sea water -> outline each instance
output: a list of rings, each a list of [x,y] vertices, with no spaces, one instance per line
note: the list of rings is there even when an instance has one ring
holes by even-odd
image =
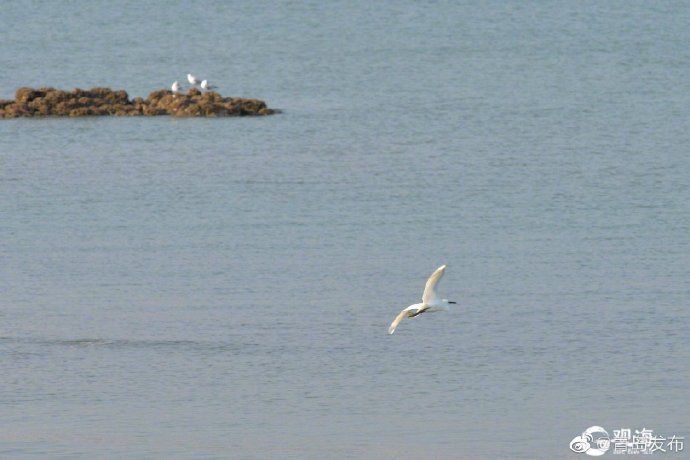
[[[0,97],[11,98],[17,86],[112,87],[140,97],[193,73],[216,84],[223,95],[261,98],[284,113],[270,117],[208,119],[130,118],[0,120],[0,455],[4,458],[570,458],[569,442],[587,427],[652,429],[661,434],[690,436],[690,313],[690,51],[689,5],[681,2],[346,2],[191,2],[39,2],[5,3],[0,9]],[[441,263],[449,265],[438,292],[459,303],[448,313],[433,313],[404,321],[391,337],[386,328],[401,309],[420,300],[425,280]]]

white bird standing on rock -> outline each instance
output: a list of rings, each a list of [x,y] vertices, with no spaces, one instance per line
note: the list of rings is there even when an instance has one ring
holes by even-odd
[[[209,84],[207,80],[203,80],[200,85],[202,89],[209,91],[218,88],[215,86],[213,86]]]
[[[188,74],[187,76],[188,82],[192,85],[196,86],[198,83],[198,79],[194,76],[192,74]]]
[[[181,89],[181,85],[177,82],[179,81],[175,81],[172,85],[171,88],[174,94],[175,93],[179,93]]]
[[[412,318],[425,312],[445,311],[449,310],[448,304],[456,304],[456,302],[445,299],[440,299],[437,295],[435,290],[436,286],[443,275],[447,265],[442,265],[430,276],[426,283],[421,303],[414,304],[402,310],[396,317],[391,324],[388,330],[389,334],[393,334],[399,323],[406,317]]]

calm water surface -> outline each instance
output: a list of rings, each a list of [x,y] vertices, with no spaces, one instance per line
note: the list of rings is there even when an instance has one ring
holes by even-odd
[[[690,313],[690,51],[689,5],[681,2],[463,3],[352,2],[341,5],[312,3],[122,3],[9,2],[0,8],[0,97],[11,98],[16,86],[112,86],[140,96],[193,72],[218,84],[224,94],[264,98],[283,115],[253,119],[66,119],[1,121],[0,131],[0,457],[103,458],[571,458],[567,443],[588,426],[650,428],[659,433],[690,436]],[[400,309],[419,300],[425,279],[440,263],[449,263],[441,293],[459,303],[454,311],[404,322],[393,337],[385,329]]]

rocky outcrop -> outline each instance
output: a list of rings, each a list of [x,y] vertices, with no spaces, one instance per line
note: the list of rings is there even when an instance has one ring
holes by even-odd
[[[114,115],[119,116],[152,116],[167,115],[179,117],[261,116],[278,112],[267,107],[265,102],[257,99],[224,97],[214,91],[202,92],[195,88],[190,89],[186,94],[173,92],[168,90],[160,90],[150,93],[147,99],[136,97],[130,100],[126,91],[107,88],[93,88],[89,90],[75,89],[71,91],[64,91],[53,88],[42,88],[36,89],[25,87],[16,90],[15,100],[0,100],[0,118],[63,116],[77,117]]]

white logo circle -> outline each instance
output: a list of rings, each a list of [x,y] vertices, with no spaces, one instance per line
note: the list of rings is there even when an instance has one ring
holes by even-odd
[[[610,439],[606,430],[598,426],[592,426],[585,430],[580,436],[576,436],[570,443],[570,448],[573,452],[580,453],[584,453],[591,456],[600,456],[607,452],[610,446]]]

